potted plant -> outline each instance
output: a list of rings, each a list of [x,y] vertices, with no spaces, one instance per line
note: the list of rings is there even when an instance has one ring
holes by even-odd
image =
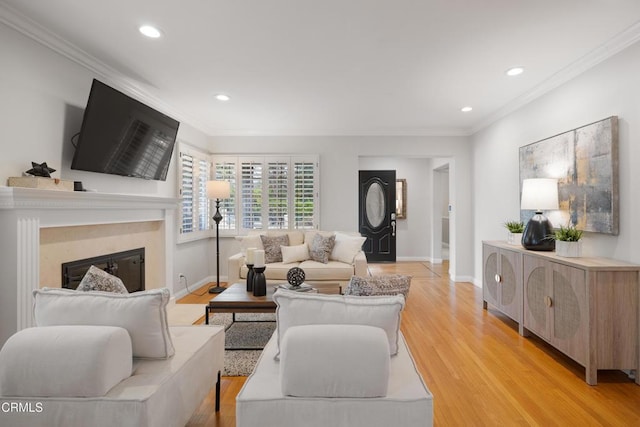
[[[507,221],[504,225],[508,230],[508,234],[507,243],[514,245],[520,245],[521,243],[522,235],[524,231],[524,223],[521,221]]]
[[[581,257],[581,238],[584,231],[576,229],[576,227],[572,225],[568,225],[567,227],[562,226],[554,232],[553,237],[556,241],[556,255],[564,257]]]

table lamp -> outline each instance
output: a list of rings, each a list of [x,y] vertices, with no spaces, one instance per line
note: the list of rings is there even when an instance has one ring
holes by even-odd
[[[530,219],[525,228],[522,238],[522,246],[529,250],[544,251],[553,251],[555,248],[555,241],[553,237],[553,228],[550,222],[542,213],[543,210],[556,210],[559,208],[557,179],[543,178],[523,179],[521,209],[531,209],[535,210],[535,215]]]

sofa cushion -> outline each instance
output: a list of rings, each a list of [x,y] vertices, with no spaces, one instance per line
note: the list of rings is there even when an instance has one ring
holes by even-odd
[[[398,349],[398,335],[401,314],[405,301],[403,295],[365,297],[319,294],[308,294],[280,289],[274,294],[273,299],[277,306],[276,313],[279,342],[290,327],[294,326],[316,324],[346,324],[367,325],[379,327],[386,332],[389,344],[390,354],[395,355]]]
[[[362,250],[362,244],[366,241],[366,237],[349,235],[342,233],[335,233],[335,243],[329,258],[335,260],[343,262],[348,264],[352,264],[356,255]]]
[[[335,242],[335,235],[328,236],[324,236],[320,234],[316,234],[313,239],[309,248],[310,258],[314,261],[320,262],[325,264],[329,262],[329,257],[333,249]]]
[[[131,338],[134,357],[151,358],[169,358],[175,353],[168,328],[166,308],[170,295],[169,290],[165,288],[132,293],[127,295],[101,292],[81,292],[64,289],[43,288],[34,291],[34,315],[37,326],[74,325],[92,325],[121,327],[127,330]]]
[[[304,244],[292,246],[281,246],[282,258],[282,262],[286,264],[288,263],[299,262],[304,261],[309,259],[309,253],[308,246]]]
[[[25,397],[95,397],[104,396],[114,386],[130,376],[132,372],[132,344],[128,332],[123,328],[107,326],[51,326],[24,329],[10,337],[0,351],[0,396]]]
[[[354,270],[352,265],[336,261],[330,261],[325,264],[316,261],[308,260],[300,263],[298,266],[305,271],[305,277],[307,281],[325,281],[329,280],[344,281],[348,281],[353,275]]]
[[[260,236],[265,253],[265,263],[269,264],[270,263],[279,262],[283,262],[282,255],[281,246],[289,246],[289,239],[288,235],[284,234],[279,236],[268,236],[262,235]]]
[[[363,277],[355,276],[352,277],[345,291],[345,295],[367,296],[376,295],[392,295],[401,294],[406,298],[410,289],[411,276],[396,274]]]
[[[382,397],[386,395],[389,381],[389,367],[390,363],[389,346],[385,332],[381,328],[362,325],[305,325],[290,327],[282,339],[280,361],[280,374],[282,394],[297,397],[332,397],[363,398]]]
[[[128,292],[121,279],[106,272],[92,265],[82,279],[76,290],[81,291],[100,291],[127,294]]]

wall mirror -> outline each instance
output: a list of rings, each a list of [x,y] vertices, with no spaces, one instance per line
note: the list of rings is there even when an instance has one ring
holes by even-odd
[[[407,186],[406,179],[396,179],[396,219],[402,219],[406,218],[406,198]]]

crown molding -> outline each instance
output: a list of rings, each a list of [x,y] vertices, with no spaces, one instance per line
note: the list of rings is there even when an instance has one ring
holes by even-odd
[[[529,103],[564,84],[609,58],[640,41],[640,21],[639,21],[618,34],[587,54],[583,56],[559,71],[543,82],[521,96],[513,100],[471,128],[471,134],[474,134],[504,117],[516,111]]]
[[[213,132],[210,136],[214,137],[217,136],[470,136],[472,133],[470,129],[462,128],[418,128],[414,129],[376,130],[351,130],[347,129],[337,130],[305,129],[306,130],[292,129],[262,130],[220,129]]]
[[[68,42],[38,23],[16,11],[8,5],[0,3],[0,21],[15,30],[88,70],[116,87],[120,90],[154,108],[209,135],[213,130],[199,120],[172,107],[145,89],[135,81],[126,77],[120,72],[89,54],[73,44]]]

